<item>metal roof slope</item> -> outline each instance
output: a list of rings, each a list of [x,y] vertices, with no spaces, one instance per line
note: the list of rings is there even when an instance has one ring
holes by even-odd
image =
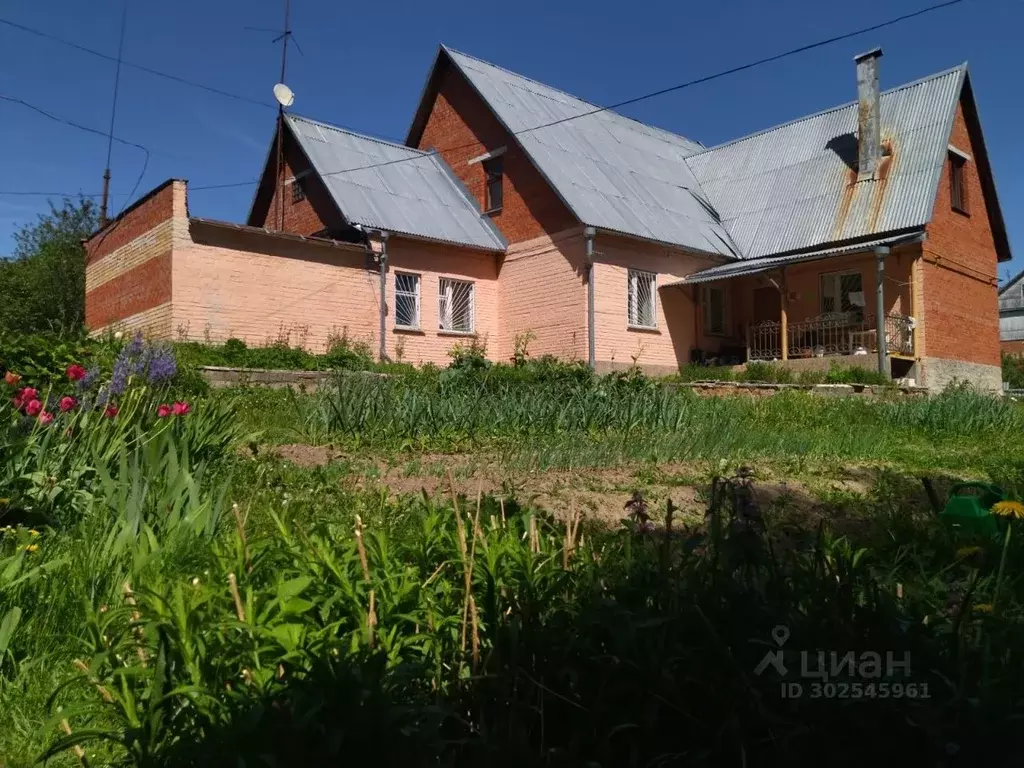
[[[285,118],[302,149],[330,192],[347,222],[367,227],[437,241],[503,252],[508,245],[490,220],[480,214],[474,202],[440,156],[353,132],[289,113]]]
[[[882,139],[892,141],[892,156],[879,180],[854,183],[857,158],[857,103],[853,102],[770,129],[688,156],[687,162],[745,258],[755,258],[838,241],[924,226],[930,221],[958,98],[966,75],[966,64],[884,92],[880,104]]]
[[[1005,285],[998,292],[1000,312],[1017,311],[1024,310],[1024,279],[1024,271],[1015,276]]]
[[[599,107],[558,90],[443,46],[442,55],[446,54],[488,104],[504,127],[517,139],[537,168],[577,218],[584,224],[685,248],[693,251],[737,258],[739,253],[683,158],[703,148],[698,142],[637,122],[609,110],[587,115]],[[571,121],[544,127],[537,126],[572,117]]]

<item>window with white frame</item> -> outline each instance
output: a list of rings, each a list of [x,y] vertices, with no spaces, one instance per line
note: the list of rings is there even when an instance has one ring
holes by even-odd
[[[703,328],[705,335],[722,336],[726,335],[727,324],[726,307],[726,292],[723,287],[705,286],[702,290],[702,308]]]
[[[438,300],[439,329],[443,331],[462,333],[472,333],[474,329],[474,283],[446,278],[440,278]]]
[[[395,272],[395,326],[400,328],[415,329],[420,329],[420,275],[416,274]]]
[[[629,269],[627,277],[628,283],[628,323],[629,327],[646,328],[656,328],[657,275],[651,272]]]
[[[860,272],[835,272],[820,274],[820,309],[822,314],[845,313],[857,317],[862,316],[865,304],[865,296],[863,288],[862,276]]]

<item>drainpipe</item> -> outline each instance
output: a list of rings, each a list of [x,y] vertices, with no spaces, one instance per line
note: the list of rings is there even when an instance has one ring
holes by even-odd
[[[876,257],[877,274],[876,279],[876,325],[878,364],[879,373],[888,374],[885,326],[884,291],[883,287],[884,283],[885,256],[889,254],[890,250],[889,246],[879,246],[874,249]]]
[[[386,289],[388,258],[387,247],[389,232],[381,230],[379,234],[381,249],[379,255],[380,298],[379,329],[380,336],[379,345],[379,360],[382,362],[387,360],[386,345],[386,328],[387,312]]]
[[[594,239],[596,235],[596,228],[587,225],[584,229],[585,247],[585,264],[587,268],[588,290],[588,363],[592,371],[596,370],[596,340],[595,317],[595,290],[594,249]]]

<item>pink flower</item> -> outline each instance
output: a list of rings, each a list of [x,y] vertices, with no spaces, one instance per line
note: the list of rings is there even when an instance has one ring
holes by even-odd
[[[66,374],[69,380],[74,381],[78,381],[86,376],[86,372],[85,368],[77,364],[71,364],[66,370]]]
[[[172,406],[165,404],[160,404],[157,409],[157,414],[158,418],[165,418],[169,416],[174,412]]]
[[[9,370],[4,377],[5,383],[9,386],[13,387],[17,385],[20,381],[22,377],[19,375]]]
[[[113,418],[117,416],[119,412],[119,408],[115,405],[109,405],[104,412],[104,416],[108,418]]]
[[[59,402],[59,408],[61,412],[67,412],[76,407],[77,401],[74,397],[68,396],[63,396]]]
[[[18,392],[16,399],[20,399],[23,403],[27,403],[38,398],[38,391],[34,388],[26,387]]]
[[[179,401],[174,403],[172,410],[174,415],[178,416],[182,416],[187,414],[191,411],[190,405],[186,402]]]
[[[38,419],[40,423],[44,425],[48,425],[52,422],[54,418],[53,414],[47,411],[41,411],[38,415]],[[37,403],[40,401],[32,401]]]
[[[38,416],[43,409],[42,403],[37,399],[31,399],[25,406],[25,411],[28,416],[33,417]]]

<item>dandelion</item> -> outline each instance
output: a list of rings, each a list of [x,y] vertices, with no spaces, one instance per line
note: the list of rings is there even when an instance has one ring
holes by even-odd
[[[115,405],[108,405],[104,411],[104,416],[107,418],[113,418],[117,416],[119,412],[119,408]]]
[[[173,407],[167,404],[160,404],[157,409],[157,414],[158,418],[165,418],[173,414]]]
[[[115,341],[119,341],[123,339],[123,333],[122,331],[118,331],[114,333],[114,337],[113,337]]]
[[[973,612],[978,613],[989,614],[993,612],[994,606],[991,604],[977,604],[973,606]]]
[[[68,396],[63,396],[59,402],[59,408],[61,412],[67,412],[75,408],[78,402],[74,397]]]
[[[1014,519],[1020,519],[1024,518],[1024,503],[1014,500],[999,501],[991,507],[992,514],[1003,517]]]
[[[74,382],[79,381],[85,377],[87,373],[86,369],[80,365],[76,364],[72,364],[67,367],[66,371],[66,375],[68,379]]]
[[[7,385],[11,387],[15,387],[20,381],[22,377],[12,371],[7,371],[4,377],[4,380]]]
[[[175,416],[182,416],[188,414],[191,410],[190,406],[187,402],[180,401],[173,403],[172,411]]]
[[[25,413],[32,418],[38,416],[43,409],[42,403],[37,399],[31,399],[25,406]]]
[[[34,529],[30,529],[28,533],[32,537],[37,537],[40,535],[38,531]]]
[[[29,553],[33,553],[38,552],[40,548],[38,544],[30,544],[25,547],[25,551]]]
[[[194,577],[191,582],[192,586],[194,587],[198,587],[201,583],[199,577]]]
[[[39,413],[38,418],[40,424],[46,426],[52,423],[54,417],[52,413],[44,410]]]

